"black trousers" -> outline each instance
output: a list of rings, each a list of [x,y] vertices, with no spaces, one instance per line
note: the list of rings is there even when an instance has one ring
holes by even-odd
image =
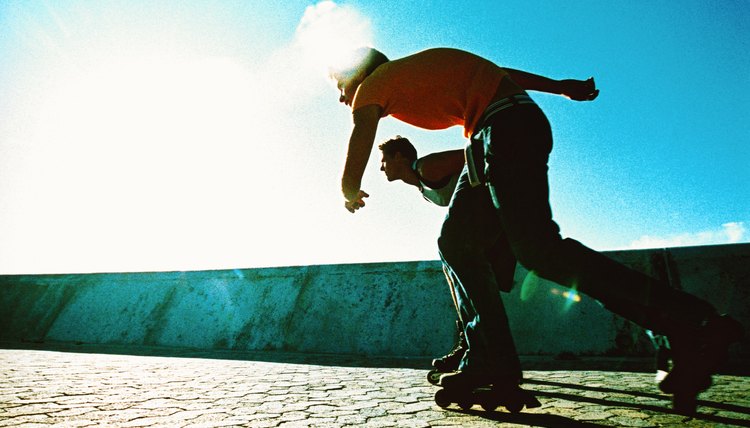
[[[485,119],[477,134],[483,146],[487,186],[470,187],[466,170],[460,179],[438,241],[441,257],[456,278],[455,288],[469,349],[459,369],[501,374],[511,374],[520,370],[498,286],[492,267],[488,257],[496,248],[507,249],[499,254],[507,259],[505,267],[516,261],[538,276],[585,294],[599,301],[610,310],[652,331],[669,336],[696,330],[716,310],[709,303],[614,261],[572,239],[562,239],[558,225],[554,221],[549,203],[548,160],[553,145],[549,121],[536,104],[524,104],[507,108]]]

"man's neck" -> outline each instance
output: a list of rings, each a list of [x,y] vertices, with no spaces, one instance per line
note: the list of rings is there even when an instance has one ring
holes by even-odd
[[[421,189],[421,185],[418,177],[415,171],[409,168],[402,178],[400,179],[406,183],[412,185]]]

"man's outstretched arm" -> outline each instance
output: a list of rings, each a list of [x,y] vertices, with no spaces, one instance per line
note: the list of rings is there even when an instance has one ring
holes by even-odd
[[[342,180],[342,191],[346,200],[345,206],[351,213],[365,205],[363,198],[369,196],[360,189],[362,178],[373,146],[382,108],[376,105],[368,105],[357,109],[353,113],[354,127],[350,137],[345,165]]]
[[[556,80],[523,71],[508,68],[504,68],[514,82],[526,90],[531,90],[562,95],[577,101],[588,101],[593,100],[598,96],[599,91],[596,87],[593,77],[586,80],[567,79],[561,80]]]

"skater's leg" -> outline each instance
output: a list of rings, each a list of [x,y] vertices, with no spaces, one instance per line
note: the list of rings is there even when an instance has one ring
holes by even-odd
[[[457,299],[456,288],[456,282],[454,278],[452,273],[445,263],[442,264],[442,269],[445,276],[452,299],[455,308],[457,313],[457,319],[461,320],[461,315],[460,310]]]
[[[444,356],[433,360],[432,365],[436,372],[443,373],[449,372],[457,370],[460,362],[463,357],[468,346],[467,345],[464,332],[464,325],[462,321],[461,311],[458,304],[457,296],[455,287],[457,282],[453,274],[447,266],[443,263],[443,269],[449,289],[457,314],[456,326],[458,339],[454,349]],[[431,374],[430,379],[433,379]]]
[[[541,277],[585,293],[599,300],[611,310],[651,330],[668,336],[675,352],[675,367],[681,355],[686,367],[693,366],[694,377],[703,377],[704,367],[714,365],[729,344],[741,334],[741,330],[732,319],[719,317],[712,305],[694,296],[670,287],[665,283],[624,266],[570,239],[562,239],[551,215],[547,177],[547,161],[551,146],[551,136],[548,124],[542,112],[534,106],[521,106],[499,113],[503,120],[493,120],[486,153],[487,174],[494,203],[513,251],[521,264]],[[700,359],[685,356],[702,354]],[[697,384],[705,383],[705,379],[698,379]],[[683,369],[683,373],[691,373],[691,369]]]
[[[508,242],[505,232],[502,229],[499,231],[500,235],[493,245],[486,251],[486,256],[492,268],[498,288],[502,291],[507,292],[512,291],[517,261],[511,247]]]
[[[518,359],[493,269],[486,255],[487,249],[492,247],[499,235],[499,225],[486,187],[471,188],[465,170],[460,179],[443,226],[438,243],[441,257],[455,280],[458,304],[469,348],[462,361],[460,369],[485,373],[504,374],[511,373],[520,379],[520,364]]]
[[[552,220],[547,177],[547,162],[552,143],[549,126],[542,112],[535,106],[519,106],[508,110],[505,119],[492,124],[486,159],[490,191],[502,225],[514,254],[522,265],[539,276],[585,293],[647,328],[660,332],[688,326],[697,326],[715,313],[714,308],[706,302],[637,271],[628,268],[572,239],[562,239],[557,224]],[[649,309],[641,314],[643,308]]]

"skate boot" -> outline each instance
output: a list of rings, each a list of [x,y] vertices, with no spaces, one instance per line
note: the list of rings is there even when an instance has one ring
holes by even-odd
[[[478,404],[486,411],[491,412],[502,406],[511,413],[517,413],[526,408],[540,407],[541,404],[532,393],[519,387],[520,378],[514,376],[508,377],[496,376],[492,377],[481,374],[475,374],[459,371],[442,375],[439,382],[442,388],[435,393],[435,403],[442,408],[446,408],[455,403],[463,410],[469,410],[473,405]]]
[[[454,349],[448,354],[440,358],[436,358],[432,362],[433,369],[428,372],[427,378],[430,383],[438,386],[441,375],[458,370],[459,365],[468,347],[463,330],[462,325],[460,321],[456,321],[456,326],[458,331],[459,339]]]
[[[697,397],[699,393],[709,388],[712,383],[712,376],[727,359],[729,346],[742,338],[744,334],[744,329],[738,321],[726,315],[713,315],[707,319],[699,329],[693,334],[677,334],[669,338],[672,346],[673,369],[658,386],[663,392],[673,394],[673,407],[676,412],[687,415],[695,414],[697,406]]]
[[[655,379],[657,384],[664,380],[670,371],[671,367],[671,349],[667,346],[656,348],[656,372]]]

